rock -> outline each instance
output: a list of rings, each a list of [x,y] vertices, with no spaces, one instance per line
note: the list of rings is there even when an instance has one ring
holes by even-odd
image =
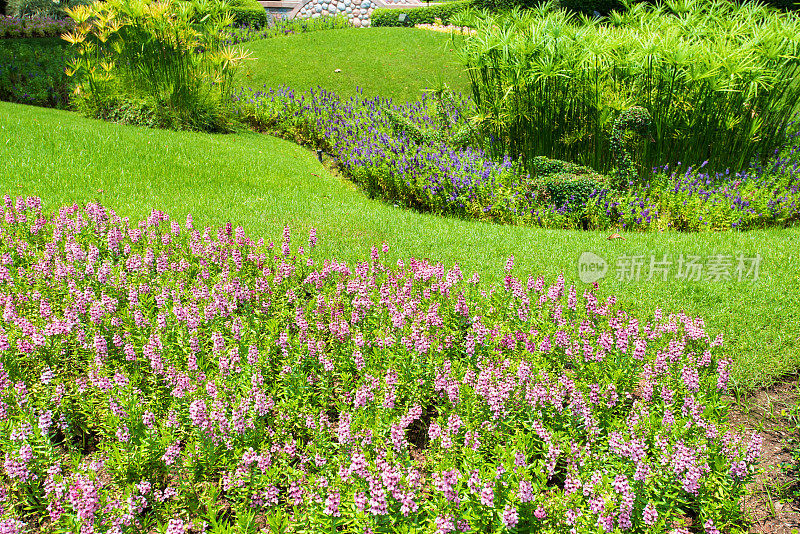
[[[340,73],[341,71],[342,70],[338,68],[333,71],[336,73]]]
[[[367,19],[362,21],[362,27],[370,27],[371,23],[371,21]]]
[[[353,21],[353,25],[356,27],[360,27],[362,26],[362,22],[360,19],[356,18],[354,18]]]
[[[367,9],[370,7],[370,3],[369,0],[363,0],[361,3],[361,8],[363,9]]]
[[[354,8],[356,9],[352,9],[352,13],[355,17],[356,16],[360,15],[361,12],[359,8]]]
[[[315,13],[316,14],[318,15],[322,10],[322,6],[318,5],[316,5],[314,9]]]
[[[339,11],[344,11],[346,8],[347,7],[345,3],[343,2],[339,2],[337,6]]]
[[[351,7],[347,7],[345,11],[347,12],[345,13],[352,14],[353,11]]]

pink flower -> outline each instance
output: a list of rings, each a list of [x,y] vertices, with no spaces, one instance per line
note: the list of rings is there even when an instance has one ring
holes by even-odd
[[[520,502],[524,503],[528,502],[532,502],[534,499],[533,490],[531,482],[523,480],[522,479],[519,483],[518,495]]]
[[[166,465],[172,465],[180,454],[180,443],[181,442],[177,441],[169,446],[164,454],[162,458]]]
[[[539,520],[543,520],[547,517],[547,513],[545,509],[542,505],[539,505],[534,512],[534,517]]]
[[[333,491],[329,493],[325,502],[325,507],[324,514],[336,517],[340,517],[340,513],[339,508],[341,497],[340,493],[336,491]]]
[[[493,487],[487,482],[482,489],[480,495],[480,500],[482,505],[489,507],[494,507],[494,496]]]
[[[648,502],[643,511],[643,520],[646,526],[653,526],[658,518],[658,513],[652,503]]]
[[[168,526],[166,530],[166,534],[184,534],[186,530],[183,520],[178,518],[170,519]]]
[[[441,515],[436,517],[435,522],[437,529],[437,534],[447,534],[455,530],[455,527],[453,523],[453,515]]]
[[[504,510],[502,520],[504,524],[507,528],[514,528],[518,524],[519,520],[517,509],[518,508],[507,505]]]

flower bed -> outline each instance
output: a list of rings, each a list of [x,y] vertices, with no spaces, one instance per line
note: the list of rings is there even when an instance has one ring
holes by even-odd
[[[537,173],[555,172],[571,184],[586,169],[555,160],[542,160],[532,175],[522,172],[507,156],[501,164],[490,160],[482,149],[452,147],[446,134],[439,143],[420,140],[394,127],[390,112],[425,130],[439,128],[438,112],[428,97],[407,106],[396,106],[380,98],[343,100],[324,89],[299,95],[287,88],[262,90],[244,89],[234,96],[240,118],[257,129],[287,136],[301,143],[326,150],[343,171],[372,195],[418,209],[461,217],[552,228],[659,230],[670,228],[686,231],[744,229],[791,225],[800,220],[800,176],[796,173],[798,147],[796,134],[789,136],[786,147],[764,166],[752,167],[744,172],[707,174],[702,165],[677,172],[664,168],[654,170],[651,180],[622,192],[609,190],[597,176],[590,176],[597,187],[578,196],[571,188],[561,195],[543,194],[542,181],[550,175]],[[462,124],[471,107],[464,99],[447,110],[451,124]]]
[[[515,271],[510,257],[503,285],[489,288],[458,268],[411,259],[387,266],[385,245],[354,266],[316,255],[314,230],[302,246],[292,246],[288,227],[280,244],[253,242],[240,227],[193,228],[191,216],[182,225],[158,211],[136,225],[98,204],[67,206],[45,218],[38,198],[7,198],[0,214],[0,307],[3,311],[0,338],[0,446],[4,460],[0,494],[3,532],[19,532],[42,522],[54,531],[119,532],[202,530],[207,521],[217,533],[234,524],[314,532],[393,532],[398,524],[420,532],[659,532],[685,532],[688,520],[710,532],[740,530],[743,520],[737,504],[759,455],[760,436],[743,437],[728,425],[724,393],[732,360],[721,351],[722,338],[706,332],[701,319],[655,311],[650,319],[637,320],[589,290]]]
[[[43,17],[25,17],[21,18],[8,16],[0,16],[0,39],[5,38],[24,38],[47,37],[58,37],[62,34],[72,30],[74,26],[72,19],[59,19]]]

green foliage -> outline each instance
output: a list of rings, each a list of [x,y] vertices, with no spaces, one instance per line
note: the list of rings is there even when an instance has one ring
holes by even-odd
[[[230,96],[236,68],[246,56],[240,50],[221,43],[220,32],[234,21],[226,3],[220,2],[167,0],[163,2],[148,0],[110,0],[89,6],[81,6],[67,11],[77,24],[76,30],[63,38],[75,46],[77,58],[70,63],[68,74],[77,75],[79,83],[76,93],[76,106],[91,116],[102,118],[117,117],[129,121],[140,117],[145,124],[155,123],[168,128],[210,131],[229,131],[231,127]]]
[[[623,12],[632,6],[638,3],[646,3],[652,5],[656,5],[660,3],[666,3],[661,0],[558,0],[558,4],[569,11],[594,17],[595,11],[602,16],[607,16],[613,11]],[[797,9],[800,4],[794,0],[760,0],[763,4],[783,10],[788,10]],[[734,0],[726,0],[735,5],[738,3]]]
[[[269,23],[270,17],[266,10],[255,0],[233,0],[231,3],[231,11],[234,17],[234,23],[238,25],[244,25],[254,27],[264,27]]]
[[[57,1],[49,0],[8,0],[7,8],[10,15],[18,17],[27,17],[34,16],[56,18],[67,18],[66,10],[76,6],[90,4],[92,0],[61,0]]]
[[[521,154],[527,165],[537,154],[572,161],[609,173],[616,159],[610,145],[611,130],[617,117],[631,106],[640,106],[652,114],[654,143],[640,139],[630,153],[641,173],[668,162],[673,167],[680,161],[709,162],[709,169],[740,171],[746,168],[754,157],[767,158],[784,142],[786,127],[800,100],[800,17],[753,3],[736,6],[724,1],[687,0],[654,7],[638,3],[623,13],[614,12],[605,23],[584,18],[579,24],[576,16],[549,4],[531,12],[515,12],[501,16],[474,14],[469,17],[478,34],[464,40],[459,52],[471,78],[473,94],[485,133],[500,141],[494,145],[495,155]]]
[[[632,132],[649,138],[652,126],[652,116],[647,109],[637,106],[633,106],[619,115],[612,127],[610,148],[615,159],[616,187],[622,189],[634,184],[641,173],[636,168],[630,154],[625,146],[625,137],[627,133]]]
[[[387,117],[395,133],[405,134],[411,141],[419,145],[434,143],[445,144],[457,148],[461,148],[480,142],[480,135],[476,128],[468,120],[459,122],[457,118],[461,115],[462,111],[456,101],[454,94],[448,88],[441,88],[430,93],[433,99],[433,112],[437,121],[434,127],[424,128],[414,122],[404,114],[390,108],[386,110]]]
[[[537,197],[544,204],[551,204],[558,208],[567,207],[569,212],[585,205],[589,198],[598,192],[608,189],[609,185],[606,177],[597,173],[593,169],[577,165],[569,162],[541,157],[535,157],[530,166],[530,176],[527,180],[526,186],[536,193]]]
[[[572,12],[581,13],[592,16],[595,11],[604,16],[615,10],[620,10],[624,9],[624,4],[619,0],[559,0],[559,5],[564,8]]]
[[[429,7],[424,7],[404,9],[394,9],[380,8],[373,11],[371,18],[371,25],[374,27],[382,26],[386,27],[395,26],[413,26],[417,24],[433,24],[438,18],[445,26],[449,23],[452,16],[468,8],[471,4],[471,0],[462,0],[433,5]],[[404,24],[399,21],[399,15],[404,12],[408,17],[408,21]]]
[[[50,107],[63,108],[67,106],[72,82],[64,72],[70,57],[70,51],[55,40],[31,40],[19,42],[9,41],[0,46],[0,100]]]
[[[472,7],[479,9],[484,9],[493,12],[509,11],[516,8],[525,9],[533,8],[539,5],[543,0],[472,0]]]
[[[295,34],[335,29],[350,29],[354,27],[345,15],[337,15],[306,19],[292,19],[288,20],[272,18],[268,16],[265,24],[248,25],[231,27],[224,30],[223,39],[235,44]]]

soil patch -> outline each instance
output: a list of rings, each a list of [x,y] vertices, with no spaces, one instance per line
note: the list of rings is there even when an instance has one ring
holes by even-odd
[[[789,440],[798,438],[797,423],[789,417],[792,410],[800,401],[800,377],[794,377],[759,390],[732,407],[730,414],[731,423],[735,427],[743,427],[748,434],[758,430],[763,438],[762,456],[754,481],[749,485],[744,507],[751,520],[750,532],[761,534],[798,534],[800,530],[800,502],[793,493],[800,494],[797,472],[782,468],[793,462]]]

